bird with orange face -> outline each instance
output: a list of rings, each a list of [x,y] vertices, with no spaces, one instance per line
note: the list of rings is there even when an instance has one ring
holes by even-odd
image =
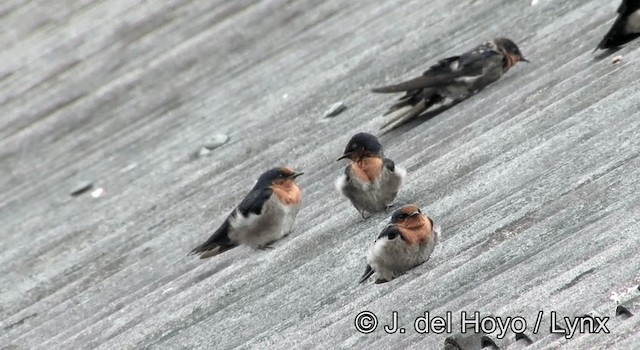
[[[418,206],[411,204],[398,209],[393,213],[390,222],[380,234],[368,251],[366,269],[360,280],[360,283],[366,282],[375,272],[377,276],[376,283],[382,283],[387,282],[405,273],[409,270],[427,261],[430,257],[438,241],[441,230],[439,225],[434,224],[433,220],[423,213]]]
[[[512,40],[505,38],[497,38],[481,44],[463,54],[442,59],[415,78],[398,84],[371,89],[376,93],[405,93],[398,101],[389,108],[385,115],[405,108],[409,109],[392,118],[382,127],[390,131],[419,116],[428,110],[436,110],[449,107],[471,96],[477,92],[500,79],[503,75],[519,62],[527,62],[517,45]]]
[[[247,245],[255,249],[262,249],[271,248],[271,244],[289,234],[292,230],[295,219],[301,207],[301,191],[295,181],[297,177],[303,174],[287,167],[269,169],[261,175],[253,188],[242,201],[231,213],[219,228],[211,235],[207,241],[192,250],[189,255],[200,254],[201,259],[217,255],[241,244]]]
[[[343,154],[338,160],[348,158],[351,162],[345,169],[344,174],[339,177],[336,182],[336,187],[354,206],[360,213],[363,218],[367,218],[367,213],[371,214],[387,210],[393,203],[401,186],[406,173],[404,169],[395,165],[392,160],[384,156],[382,145],[374,135],[362,132],[353,136],[348,143]]]

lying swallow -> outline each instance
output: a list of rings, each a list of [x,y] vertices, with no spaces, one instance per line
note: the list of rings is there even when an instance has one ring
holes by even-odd
[[[423,214],[417,205],[407,205],[396,210],[393,214],[390,222],[378,237],[368,251],[366,269],[360,280],[360,284],[364,282],[375,273],[377,273],[376,283],[382,283],[387,282],[403,274],[409,270],[427,261],[432,253],[438,241],[441,229],[427,215]]]
[[[338,160],[348,158],[352,163],[345,168],[344,174],[339,177],[336,182],[336,188],[348,198],[365,220],[367,213],[374,213],[384,211],[393,204],[406,173],[404,169],[397,167],[391,159],[385,158],[382,146],[375,136],[367,133],[358,133],[351,138],[346,147],[343,154]]]
[[[613,49],[622,45],[623,45],[640,36],[640,0],[623,0],[617,11],[619,15],[613,25],[598,45],[596,49]]]
[[[247,245],[255,249],[269,249],[271,244],[289,234],[292,230],[295,219],[301,206],[301,191],[294,179],[304,173],[299,173],[288,167],[270,169],[262,174],[253,188],[242,201],[231,213],[224,222],[211,236],[207,241],[192,250],[189,255],[200,254],[201,259],[212,257],[242,244]]]
[[[523,56],[518,47],[514,42],[506,38],[499,38],[486,42],[459,56],[448,57],[439,61],[418,77],[398,84],[371,89],[376,93],[387,93],[406,92],[397,102],[391,106],[385,115],[406,107],[411,107],[410,109],[389,120],[381,129],[389,127],[387,131],[392,130],[432,108],[436,109],[449,107],[469,97],[499,79],[512,67],[518,62],[529,62]]]

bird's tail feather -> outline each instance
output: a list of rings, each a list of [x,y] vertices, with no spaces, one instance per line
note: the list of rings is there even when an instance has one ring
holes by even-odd
[[[237,246],[237,244],[231,241],[228,236],[230,227],[230,224],[228,220],[224,220],[226,221],[211,235],[207,241],[190,251],[188,255],[192,255],[199,254],[201,259],[208,258],[219,254],[233,248]]]
[[[367,264],[366,269],[364,273],[361,278],[360,277],[359,283],[363,283],[373,275],[374,271],[372,268],[369,264]]]
[[[389,107],[389,109],[382,115],[385,116],[407,106],[411,106],[410,105],[415,102],[410,98],[402,98],[401,100]]]
[[[394,117],[390,118],[380,129],[388,129],[385,131],[390,131],[400,126],[410,120],[416,117],[430,107],[426,104],[425,100],[422,100],[419,102],[410,109],[405,112],[401,113]]]

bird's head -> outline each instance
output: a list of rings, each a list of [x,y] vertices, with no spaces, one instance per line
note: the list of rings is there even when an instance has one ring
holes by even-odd
[[[392,215],[390,223],[394,224],[407,229],[412,229],[420,227],[424,225],[429,225],[428,231],[430,231],[433,224],[432,220],[425,215],[418,206],[413,204],[409,204],[402,207],[396,210]]]
[[[382,156],[382,146],[378,140],[374,135],[362,132],[357,134],[352,137],[345,148],[343,155],[337,160],[348,158],[354,161],[366,157],[378,157]]]
[[[294,182],[296,178],[304,174],[304,173],[295,171],[289,167],[276,167],[278,168],[273,168],[263,173],[258,180],[258,184],[263,184],[264,186],[268,186],[276,184],[286,184],[292,182]]]
[[[507,38],[497,38],[493,40],[497,50],[503,54],[505,58],[505,71],[512,67],[519,62],[529,62],[524,56],[521,52],[518,46],[511,40]]]

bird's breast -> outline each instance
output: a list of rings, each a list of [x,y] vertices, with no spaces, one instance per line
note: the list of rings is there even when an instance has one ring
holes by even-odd
[[[382,172],[383,168],[383,159],[376,157],[368,157],[361,160],[357,161],[352,164],[352,170],[354,175],[360,180],[366,183],[372,183],[378,180]]]
[[[293,205],[301,203],[301,191],[299,187],[293,182],[278,184],[271,185],[274,193],[283,204],[288,205]]]
[[[430,225],[425,223],[421,226],[410,228],[399,227],[403,238],[409,246],[421,246],[429,242],[432,236],[432,230]]]

